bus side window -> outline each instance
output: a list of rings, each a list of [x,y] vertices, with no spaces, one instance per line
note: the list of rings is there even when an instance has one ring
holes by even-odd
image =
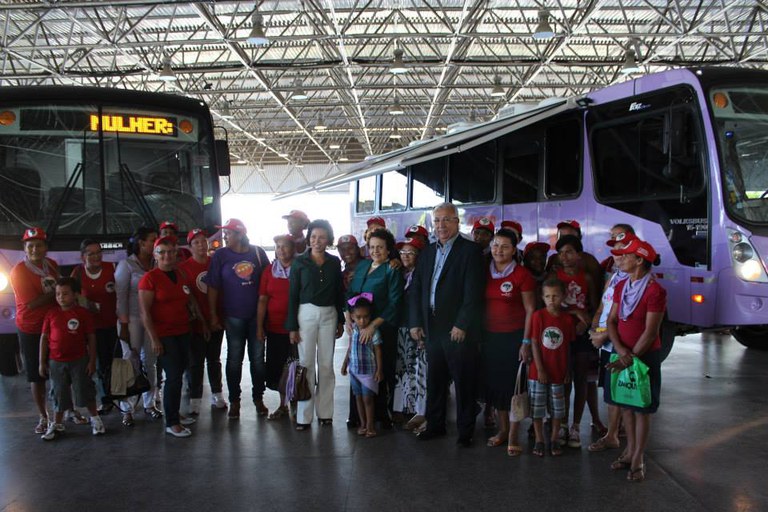
[[[472,148],[466,151],[450,155],[449,168],[450,200],[456,204],[491,202],[495,198],[496,172],[496,141],[491,141]]]
[[[582,172],[581,160],[581,128],[578,120],[574,119],[563,123],[549,126],[546,131],[545,182],[544,188],[545,194],[548,198],[561,198],[565,196],[576,196],[580,192]]]
[[[437,159],[426,161],[411,167],[411,204],[412,208],[430,208],[445,200],[446,177],[445,166],[447,158],[437,158]]]
[[[382,174],[380,194],[380,209],[383,211],[395,211],[404,210],[407,204],[408,190],[408,186],[407,169],[402,169]]]
[[[370,176],[357,181],[357,194],[356,213],[369,213],[374,212],[375,207],[376,187],[377,176]]]

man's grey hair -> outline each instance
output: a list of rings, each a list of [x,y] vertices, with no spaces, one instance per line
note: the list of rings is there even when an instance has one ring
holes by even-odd
[[[436,211],[442,209],[447,209],[453,211],[453,217],[459,217],[458,208],[453,203],[449,202],[444,202],[435,206],[432,210],[433,219]]]

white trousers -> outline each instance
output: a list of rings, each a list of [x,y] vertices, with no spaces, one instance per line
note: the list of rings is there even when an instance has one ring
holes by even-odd
[[[152,386],[150,390],[142,395],[143,401],[143,405],[145,409],[154,407],[155,403],[156,389],[157,379],[156,366],[157,357],[152,348],[150,337],[146,332],[142,321],[140,317],[130,315],[129,322],[130,346],[122,340],[121,343],[124,359],[129,359],[131,348],[140,356],[148,379]],[[130,411],[133,404],[125,400],[120,407],[125,411]]]
[[[299,331],[302,341],[298,345],[298,353],[301,365],[307,368],[307,378],[313,395],[309,400],[298,402],[297,413],[297,423],[306,424],[312,424],[315,412],[320,419],[332,419],[334,410],[334,400],[335,378],[333,363],[336,330],[338,323],[337,310],[332,306],[318,306],[311,304],[300,304],[298,314]]]

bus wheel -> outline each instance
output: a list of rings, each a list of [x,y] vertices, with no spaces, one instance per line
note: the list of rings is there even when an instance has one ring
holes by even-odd
[[[668,356],[672,349],[677,332],[677,324],[665,319],[662,324],[660,329],[661,347],[661,361],[663,362]]]
[[[768,350],[768,325],[750,325],[746,326],[741,326],[733,329],[731,332],[734,338],[743,345],[748,348],[762,350]]]

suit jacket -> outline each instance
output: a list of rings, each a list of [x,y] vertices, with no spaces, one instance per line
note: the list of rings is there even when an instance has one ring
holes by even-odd
[[[420,255],[407,296],[409,307],[409,327],[423,327],[428,340],[430,324],[445,333],[455,326],[467,332],[467,338],[478,341],[482,324],[484,295],[487,267],[479,245],[458,235],[445,262],[436,287],[434,317],[430,307],[430,291],[438,245],[434,242]]]

